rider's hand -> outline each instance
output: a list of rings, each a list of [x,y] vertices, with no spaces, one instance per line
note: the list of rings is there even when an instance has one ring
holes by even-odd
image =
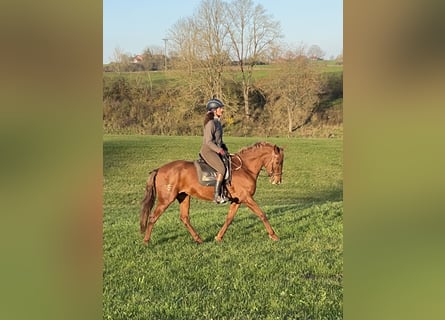
[[[226,152],[225,151],[224,149],[220,149],[218,153],[223,156],[224,156]]]

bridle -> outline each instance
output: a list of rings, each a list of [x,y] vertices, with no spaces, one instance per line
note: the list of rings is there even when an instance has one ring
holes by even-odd
[[[271,177],[278,176],[282,176],[282,171],[278,173],[276,172],[274,172],[274,166],[273,161],[275,156],[273,153],[271,158],[265,166],[266,170],[267,171],[267,167],[272,163],[272,168],[271,172],[267,172],[267,173],[268,177],[273,178]],[[236,167],[232,167],[233,172],[234,171],[237,171],[241,169],[243,165],[243,162],[241,157],[237,154],[231,154],[230,156],[231,160],[234,156],[235,157],[239,160],[240,164]],[[231,161],[232,165],[234,164],[233,161]]]
[[[275,168],[273,160],[274,160],[275,156],[273,153],[272,156],[268,163],[265,165],[266,171],[270,164],[272,164],[270,172],[267,172],[268,176],[271,178],[275,176],[282,176],[282,171],[278,173],[273,171]]]

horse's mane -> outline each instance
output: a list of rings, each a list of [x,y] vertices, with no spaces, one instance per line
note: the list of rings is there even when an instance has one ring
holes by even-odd
[[[262,147],[267,146],[273,147],[274,145],[270,143],[266,142],[258,142],[250,146],[240,149],[238,153],[241,154],[251,150],[252,149],[258,148]]]

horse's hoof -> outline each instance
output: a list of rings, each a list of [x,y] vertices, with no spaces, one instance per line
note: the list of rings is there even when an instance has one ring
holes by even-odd
[[[203,242],[203,240],[199,238],[200,239],[195,239],[196,243],[198,244],[202,244]]]
[[[272,239],[274,241],[279,241],[280,240],[279,237],[274,234],[273,235],[269,235],[270,239]]]
[[[222,238],[220,238],[216,236],[215,239],[215,240],[217,243],[221,243],[222,242]]]

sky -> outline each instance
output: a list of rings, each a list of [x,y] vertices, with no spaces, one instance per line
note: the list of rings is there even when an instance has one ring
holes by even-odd
[[[113,60],[114,52],[118,49],[127,54],[135,55],[141,53],[148,47],[157,47],[164,48],[164,43],[162,39],[166,37],[170,28],[182,18],[192,17],[202,0],[103,0],[103,63],[108,63]],[[255,4],[261,4],[265,9],[267,14],[271,15],[274,21],[279,21],[283,35],[282,41],[295,48],[302,46],[308,48],[312,45],[318,45],[325,53],[325,60],[343,53],[343,0],[253,0]]]

